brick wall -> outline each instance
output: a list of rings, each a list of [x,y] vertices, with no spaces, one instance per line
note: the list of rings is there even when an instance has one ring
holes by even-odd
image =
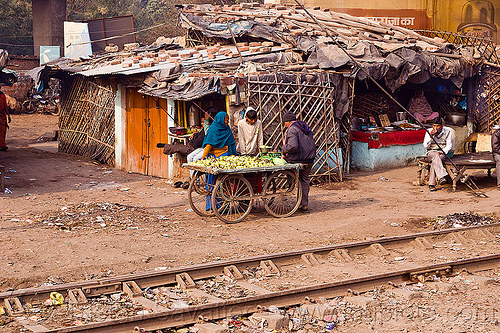
[[[7,65],[6,68],[17,72],[18,71],[27,71],[39,66],[39,58],[35,56],[23,56],[9,55],[9,60]]]
[[[14,98],[21,103],[27,98],[27,92],[33,87],[34,83],[33,79],[27,75],[21,72],[16,74],[18,74],[18,80],[12,87],[6,86],[2,86],[1,90],[6,94]]]

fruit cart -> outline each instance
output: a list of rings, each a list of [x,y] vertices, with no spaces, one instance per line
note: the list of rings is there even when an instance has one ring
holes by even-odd
[[[188,190],[188,197],[189,203],[194,212],[201,216],[216,216],[225,223],[238,223],[248,216],[251,211],[255,201],[261,199],[267,212],[275,217],[289,217],[299,208],[302,192],[298,176],[303,164],[290,164],[234,169],[225,169],[184,164],[183,167],[195,171]]]

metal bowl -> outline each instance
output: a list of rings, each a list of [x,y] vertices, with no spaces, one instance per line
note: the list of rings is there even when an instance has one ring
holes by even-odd
[[[182,135],[186,134],[186,128],[182,127],[169,127],[169,131],[174,135]]]
[[[466,124],[466,122],[467,116],[464,114],[455,113],[451,113],[446,116],[447,120],[447,122],[453,125],[462,126]]]

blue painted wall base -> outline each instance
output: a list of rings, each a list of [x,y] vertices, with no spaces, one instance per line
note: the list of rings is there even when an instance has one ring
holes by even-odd
[[[351,167],[355,169],[372,171],[391,168],[395,168],[408,165],[415,161],[415,158],[426,155],[426,150],[421,143],[409,145],[397,145],[388,147],[384,147],[376,149],[368,149],[368,143],[356,141],[352,141]]]

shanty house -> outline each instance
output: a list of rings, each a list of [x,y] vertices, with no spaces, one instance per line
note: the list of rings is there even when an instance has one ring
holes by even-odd
[[[471,79],[476,77],[484,62],[481,49],[451,44],[441,38],[423,36],[406,29],[326,10],[304,10],[297,6],[266,5],[243,3],[235,6],[187,5],[178,7],[180,22],[187,30],[185,48],[159,40],[153,45],[129,49],[78,61],[60,59],[37,71],[38,80],[57,75],[64,80],[63,101],[60,123],[60,151],[86,155],[128,171],[169,178],[181,176],[180,156],[164,156],[156,143],[186,142],[187,136],[169,132],[169,128],[180,127],[195,130],[200,126],[202,111],[212,107],[228,112],[233,129],[248,104],[256,108],[263,122],[265,143],[275,149],[280,147],[284,130],[280,116],[290,109],[312,127],[319,152],[312,171],[315,179],[342,180],[350,165],[353,115],[386,116],[393,119],[398,111],[368,80],[367,73],[397,96],[407,98],[403,92],[422,86],[429,90],[444,86],[461,89],[465,81],[469,85],[470,105],[479,98],[474,94],[475,84]],[[400,160],[404,162],[420,152],[402,151]],[[366,142],[366,148],[370,153],[370,142]]]

